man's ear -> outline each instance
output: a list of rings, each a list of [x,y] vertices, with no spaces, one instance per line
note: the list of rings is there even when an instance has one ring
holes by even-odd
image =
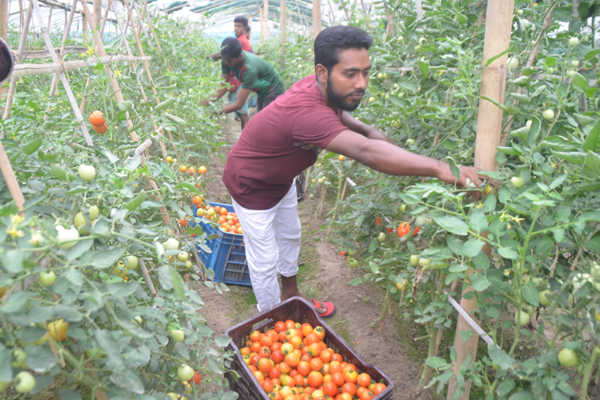
[[[317,64],[315,67],[315,72],[317,79],[321,84],[325,85],[328,80],[328,73],[329,73],[326,67],[325,67],[321,64]]]

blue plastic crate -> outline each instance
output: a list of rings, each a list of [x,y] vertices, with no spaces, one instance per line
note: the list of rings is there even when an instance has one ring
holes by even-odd
[[[211,224],[203,217],[200,223],[204,231],[209,235],[218,235],[218,237],[206,240],[206,245],[212,252],[206,252],[197,244],[198,252],[201,260],[207,268],[214,270],[215,274],[214,281],[229,284],[233,284],[247,286],[251,286],[249,271],[246,259],[244,242],[242,234],[224,232],[216,226]],[[212,206],[219,206],[226,209],[230,212],[234,212],[233,206],[214,202],[208,202]],[[193,209],[194,215],[196,215],[197,207],[194,205]]]

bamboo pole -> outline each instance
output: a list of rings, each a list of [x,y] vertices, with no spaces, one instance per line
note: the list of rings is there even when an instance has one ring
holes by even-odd
[[[287,35],[287,23],[286,19],[287,15],[287,5],[286,0],[280,0],[280,34],[281,38],[282,48],[285,46]]]
[[[74,15],[74,11],[78,0],[73,0],[73,5],[69,17],[67,24],[65,25],[60,49],[59,56],[62,61],[62,57],[63,58],[67,40],[69,35],[72,22]],[[58,82],[58,73],[55,73],[52,81],[51,88],[49,95],[49,97],[53,97],[57,88]],[[44,120],[46,121],[48,120],[48,116],[47,112],[44,116]],[[83,113],[83,112],[80,108],[80,112]]]
[[[475,167],[485,171],[492,171],[496,169],[495,155],[500,142],[502,127],[503,111],[492,103],[482,99],[480,99],[475,152]],[[487,19],[483,55],[484,67],[489,59],[509,49],[514,8],[514,0],[489,0],[486,15],[494,17]],[[503,56],[495,60],[486,68],[482,72],[481,96],[486,96],[499,102],[504,103],[507,70],[506,66],[508,54],[504,54]],[[462,339],[461,332],[473,330],[463,317],[459,315],[454,343],[457,353],[457,358],[452,367],[454,374],[458,374],[461,365],[470,357],[471,365],[475,361],[479,336],[475,334],[466,342]],[[463,295],[460,305],[470,316],[477,307],[476,300],[466,300],[463,294],[474,291],[470,285],[462,291]],[[447,399],[452,400],[457,384],[455,377],[450,380]],[[469,399],[471,383],[469,380],[465,385],[465,390],[459,399],[464,400]],[[484,250],[489,256],[490,250],[488,245]],[[474,271],[469,270],[469,274]]]
[[[96,27],[100,23],[101,17],[101,10],[102,0],[93,0],[93,16]],[[108,6],[107,9],[108,11]]]
[[[331,0],[328,0],[328,4],[330,9],[329,17],[330,15],[330,23],[331,25],[335,25],[336,21],[333,6],[332,8]]]
[[[265,33],[265,42],[268,40],[269,36],[269,23],[268,25],[269,17],[269,2],[268,0],[264,0],[264,13]]]
[[[264,14],[263,7],[261,7],[259,8],[260,12],[260,43],[264,43],[265,42],[264,39],[265,32],[264,31]]]
[[[8,157],[4,149],[2,142],[0,140],[0,168],[10,192],[12,197],[16,204],[20,212],[23,211],[23,206],[25,201],[17,180],[11,165]]]
[[[20,55],[23,53],[25,46],[32,14],[33,9],[30,4],[28,9],[27,14],[21,34],[17,51],[16,60],[18,64],[21,60]],[[14,75],[14,69],[11,79],[7,99],[6,104],[3,115],[4,120],[8,119],[10,116],[11,109],[17,82],[17,76]],[[1,133],[0,137],[3,137],[3,133]],[[19,66],[16,64],[15,68]]]
[[[7,41],[8,24],[9,16],[9,0],[0,0],[0,37],[6,41]],[[0,87],[0,98],[8,92],[8,88],[4,87]]]
[[[128,10],[129,19],[131,23],[131,28],[133,32],[140,55],[144,58],[144,52],[140,42],[138,33],[135,27],[131,12],[131,8],[132,8],[135,3],[132,3],[132,7],[130,8],[129,5],[128,0],[125,0],[125,4]],[[155,97],[156,103],[159,104],[160,102],[149,68],[148,62],[144,61],[143,63],[146,74],[151,86],[152,91]],[[173,148],[177,157],[180,158],[178,151],[175,145],[174,139],[170,131],[167,131],[170,140]],[[167,156],[166,148],[164,146],[160,146],[163,153],[163,157],[166,158]],[[163,136],[162,132],[161,130],[160,135]]]
[[[59,72],[59,76],[62,82],[66,93],[77,120],[81,128],[87,144],[93,147],[93,143],[89,134],[89,132],[77,105],[68,81],[63,71]],[[50,52],[54,63],[58,63],[59,61],[49,36],[48,33],[48,28],[44,25],[39,5],[37,0],[31,0],[35,12],[37,17],[46,46]]]
[[[322,29],[321,6],[321,1],[319,0],[313,0],[313,7],[312,11],[313,23],[313,36],[316,40],[317,35],[318,36]]]
[[[106,68],[112,88],[118,103],[124,102],[124,99],[121,90],[117,81],[114,77],[110,69]],[[93,38],[96,45],[98,55],[105,56],[105,49],[101,39],[98,33],[94,31]],[[93,20],[90,16],[89,9],[84,0],[82,3],[86,17],[93,31],[95,28]],[[171,226],[171,221],[165,207],[161,207],[160,211],[163,221],[167,225]],[[157,183],[148,176],[149,185],[154,189],[158,191]],[[131,130],[130,135],[131,139],[135,141],[139,141],[137,134],[134,130]],[[130,130],[133,126],[133,124],[127,113],[127,123]],[[140,154],[142,165],[146,165],[145,156]],[[36,0],[31,0],[35,2]],[[159,199],[160,195],[158,195]]]
[[[12,77],[58,73],[71,70],[84,68],[95,64],[100,61],[105,64],[113,63],[123,61],[144,61],[151,60],[153,57],[131,57],[122,55],[112,56],[105,56],[89,58],[87,61],[83,60],[78,60],[48,64],[24,64],[16,65],[12,75]]]

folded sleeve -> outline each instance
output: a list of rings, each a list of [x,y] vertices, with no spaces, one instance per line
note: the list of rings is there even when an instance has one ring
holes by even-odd
[[[222,73],[226,74],[230,74],[228,73],[232,72],[228,65],[225,62],[224,58],[222,58],[221,61],[221,65]]]

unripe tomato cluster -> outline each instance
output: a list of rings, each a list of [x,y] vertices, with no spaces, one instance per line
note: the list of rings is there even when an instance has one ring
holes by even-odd
[[[201,218],[203,217],[218,223],[221,230],[225,232],[232,233],[243,234],[243,231],[236,213],[230,212],[225,207],[215,206],[213,207],[208,204],[205,204],[200,196],[196,196],[191,200],[197,207],[196,215]]]
[[[271,399],[278,400],[323,400],[327,399],[342,400],[370,400],[386,389],[386,384],[374,382],[369,374],[358,372],[355,365],[345,362],[342,356],[326,345],[324,341],[326,333],[323,327],[313,327],[307,323],[301,324],[290,320],[277,322],[274,328],[264,333],[253,331],[250,335],[245,347],[240,349],[241,355],[256,379]]]

